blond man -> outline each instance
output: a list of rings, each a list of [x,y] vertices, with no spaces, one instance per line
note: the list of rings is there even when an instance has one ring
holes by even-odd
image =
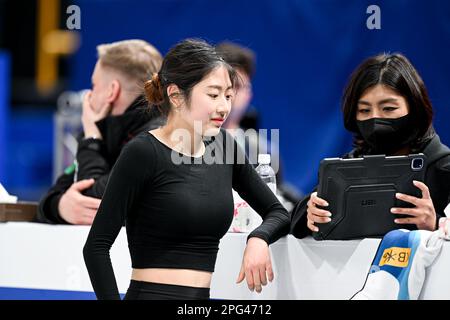
[[[92,74],[92,89],[85,94],[83,101],[82,120],[83,133],[80,138],[74,164],[67,168],[39,203],[37,222],[60,224],[76,224],[91,225],[98,208],[111,170],[123,146],[135,136],[144,131],[149,130],[162,124],[165,120],[157,114],[151,114],[146,111],[146,102],[142,95],[143,91],[143,83],[150,78],[153,73],[159,71],[162,61],[162,56],[154,46],[142,40],[126,40],[97,46],[98,59]]]

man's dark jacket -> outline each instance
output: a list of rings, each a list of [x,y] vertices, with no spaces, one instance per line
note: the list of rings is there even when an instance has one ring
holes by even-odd
[[[40,200],[37,215],[35,220],[39,222],[57,224],[68,224],[65,220],[60,217],[58,207],[59,202],[62,196],[73,183],[76,175],[76,181],[93,178],[95,182],[90,188],[83,191],[84,195],[98,198],[102,198],[109,176],[110,172],[124,145],[137,135],[142,132],[154,129],[164,124],[164,117],[158,112],[157,108],[153,108],[149,111],[144,97],[140,96],[127,109],[124,114],[117,116],[109,116],[95,123],[102,134],[102,140],[98,139],[85,139],[80,136],[76,157],[77,164],[70,167],[60,176],[44,197]]]

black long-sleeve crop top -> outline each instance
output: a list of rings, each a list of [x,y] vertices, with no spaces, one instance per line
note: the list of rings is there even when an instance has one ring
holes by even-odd
[[[109,254],[110,248],[125,222],[130,253],[133,268],[172,268],[202,270],[213,273],[220,239],[226,234],[233,218],[233,206],[232,187],[263,219],[263,223],[247,237],[258,237],[270,244],[288,233],[290,218],[288,213],[268,187],[261,179],[233,138],[221,128],[220,133],[204,143],[206,147],[203,157],[189,157],[176,152],[160,141],[149,132],[141,133],[125,146],[113,168],[103,197],[83,250],[84,258],[93,287],[98,299],[119,299],[119,294]]]

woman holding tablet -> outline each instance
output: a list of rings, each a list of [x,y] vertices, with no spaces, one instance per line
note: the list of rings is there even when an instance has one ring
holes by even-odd
[[[344,92],[342,106],[345,128],[354,134],[354,149],[342,158],[355,158],[365,155],[384,154],[388,156],[424,153],[427,157],[427,169],[424,183],[415,180],[414,185],[421,191],[422,197],[418,198],[410,195],[396,193],[397,198],[412,204],[413,208],[391,208],[395,223],[416,225],[417,229],[436,230],[439,217],[444,216],[444,209],[450,201],[450,150],[442,144],[432,125],[433,109],[424,84],[418,73],[406,57],[400,54],[381,54],[367,59],[353,72]],[[317,224],[330,222],[334,214],[326,210],[328,203],[317,196],[317,192],[313,192],[297,204],[292,213],[291,233],[299,238],[318,230]],[[400,214],[403,215],[402,219],[394,216]]]

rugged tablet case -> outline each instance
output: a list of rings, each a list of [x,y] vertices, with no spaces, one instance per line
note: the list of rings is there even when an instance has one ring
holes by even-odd
[[[415,225],[401,225],[394,223],[394,219],[402,216],[390,212],[391,207],[412,207],[412,204],[397,199],[394,194],[398,192],[418,197],[422,197],[419,189],[413,185],[413,180],[424,181],[426,162],[425,154],[413,154],[405,156],[390,156],[378,155],[364,156],[363,158],[347,159],[336,158],[324,159],[320,162],[318,196],[326,200],[330,204],[325,209],[332,213],[331,222],[323,224],[315,223],[320,231],[312,233],[315,240],[343,240],[370,237],[381,237],[391,230],[400,228],[415,229]]]

